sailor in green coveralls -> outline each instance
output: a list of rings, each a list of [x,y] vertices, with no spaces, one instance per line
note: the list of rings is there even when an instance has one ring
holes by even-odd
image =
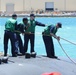
[[[58,40],[59,42],[60,38],[60,37],[56,35],[55,35],[58,29],[62,27],[62,24],[61,23],[57,23],[54,27],[54,25],[50,25],[44,30],[42,34],[43,34],[43,40],[45,45],[47,57],[52,58],[57,58],[57,56],[55,56],[54,47],[53,43],[52,36]]]
[[[11,45],[11,49],[12,57],[16,57],[17,55],[16,56],[17,52],[16,41],[16,34],[14,33],[15,31],[15,29],[17,25],[17,20],[16,22],[17,16],[16,14],[13,14],[11,19],[10,19],[5,23],[5,27],[4,40],[4,56],[7,56],[8,45],[8,41],[10,38]]]
[[[37,21],[35,21],[35,15],[34,14],[30,14],[30,19],[28,20],[29,26],[27,26],[25,30],[24,41],[24,46],[25,54],[27,52],[28,48],[28,43],[30,39],[30,44],[31,46],[30,49],[31,47],[30,52],[32,54],[36,54],[34,49],[34,45],[35,35],[35,29],[36,25],[39,26],[43,26],[44,28],[45,24],[43,24]]]

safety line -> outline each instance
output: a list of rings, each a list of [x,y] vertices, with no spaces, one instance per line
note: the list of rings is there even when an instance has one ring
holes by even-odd
[[[69,56],[64,49],[59,41],[58,42],[61,48],[68,58],[76,65],[76,62],[69,57]]]
[[[26,32],[23,34],[30,34],[28,35],[32,34],[36,34],[41,35],[49,36],[51,35],[46,35],[38,32],[34,33],[30,33]],[[59,38],[70,43],[74,45],[76,45],[76,43],[74,43],[68,40],[61,37]],[[14,31],[17,32],[22,33],[19,31]]]
[[[66,41],[74,45],[76,45],[76,44],[70,41],[60,37],[61,39]]]

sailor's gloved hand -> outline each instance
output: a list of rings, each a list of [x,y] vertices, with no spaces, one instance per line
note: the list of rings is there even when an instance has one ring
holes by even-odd
[[[60,36],[57,36],[56,38],[59,42],[60,40]]]

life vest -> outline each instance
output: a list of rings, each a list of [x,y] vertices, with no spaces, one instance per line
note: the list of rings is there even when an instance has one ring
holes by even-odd
[[[36,25],[35,20],[31,20],[33,21],[29,20],[28,22],[29,26],[28,27],[25,31],[25,32],[29,32],[34,33],[35,31],[35,27]]]
[[[15,29],[15,23],[18,22],[14,19],[10,19],[6,22],[5,26],[5,30],[14,31]]]
[[[52,25],[48,25],[50,26],[47,26],[46,30],[45,28],[43,34],[46,35],[50,35],[50,33],[56,34],[57,30],[56,26]],[[51,33],[50,31],[53,27],[53,31]]]

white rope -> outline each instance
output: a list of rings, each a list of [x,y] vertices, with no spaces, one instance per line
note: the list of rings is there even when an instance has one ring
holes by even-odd
[[[70,43],[74,45],[76,45],[76,43],[74,43],[70,41],[60,37],[61,39]]]
[[[76,65],[76,62],[69,57],[69,56],[63,48],[60,42],[58,41],[59,44],[63,51],[70,60]],[[76,45],[76,44],[67,40],[63,38],[60,38],[74,45]],[[36,34],[40,35],[42,34],[38,33]]]
[[[76,62],[69,57],[69,56],[63,48],[60,42],[58,41],[59,44],[63,51],[70,60],[76,65]]]

